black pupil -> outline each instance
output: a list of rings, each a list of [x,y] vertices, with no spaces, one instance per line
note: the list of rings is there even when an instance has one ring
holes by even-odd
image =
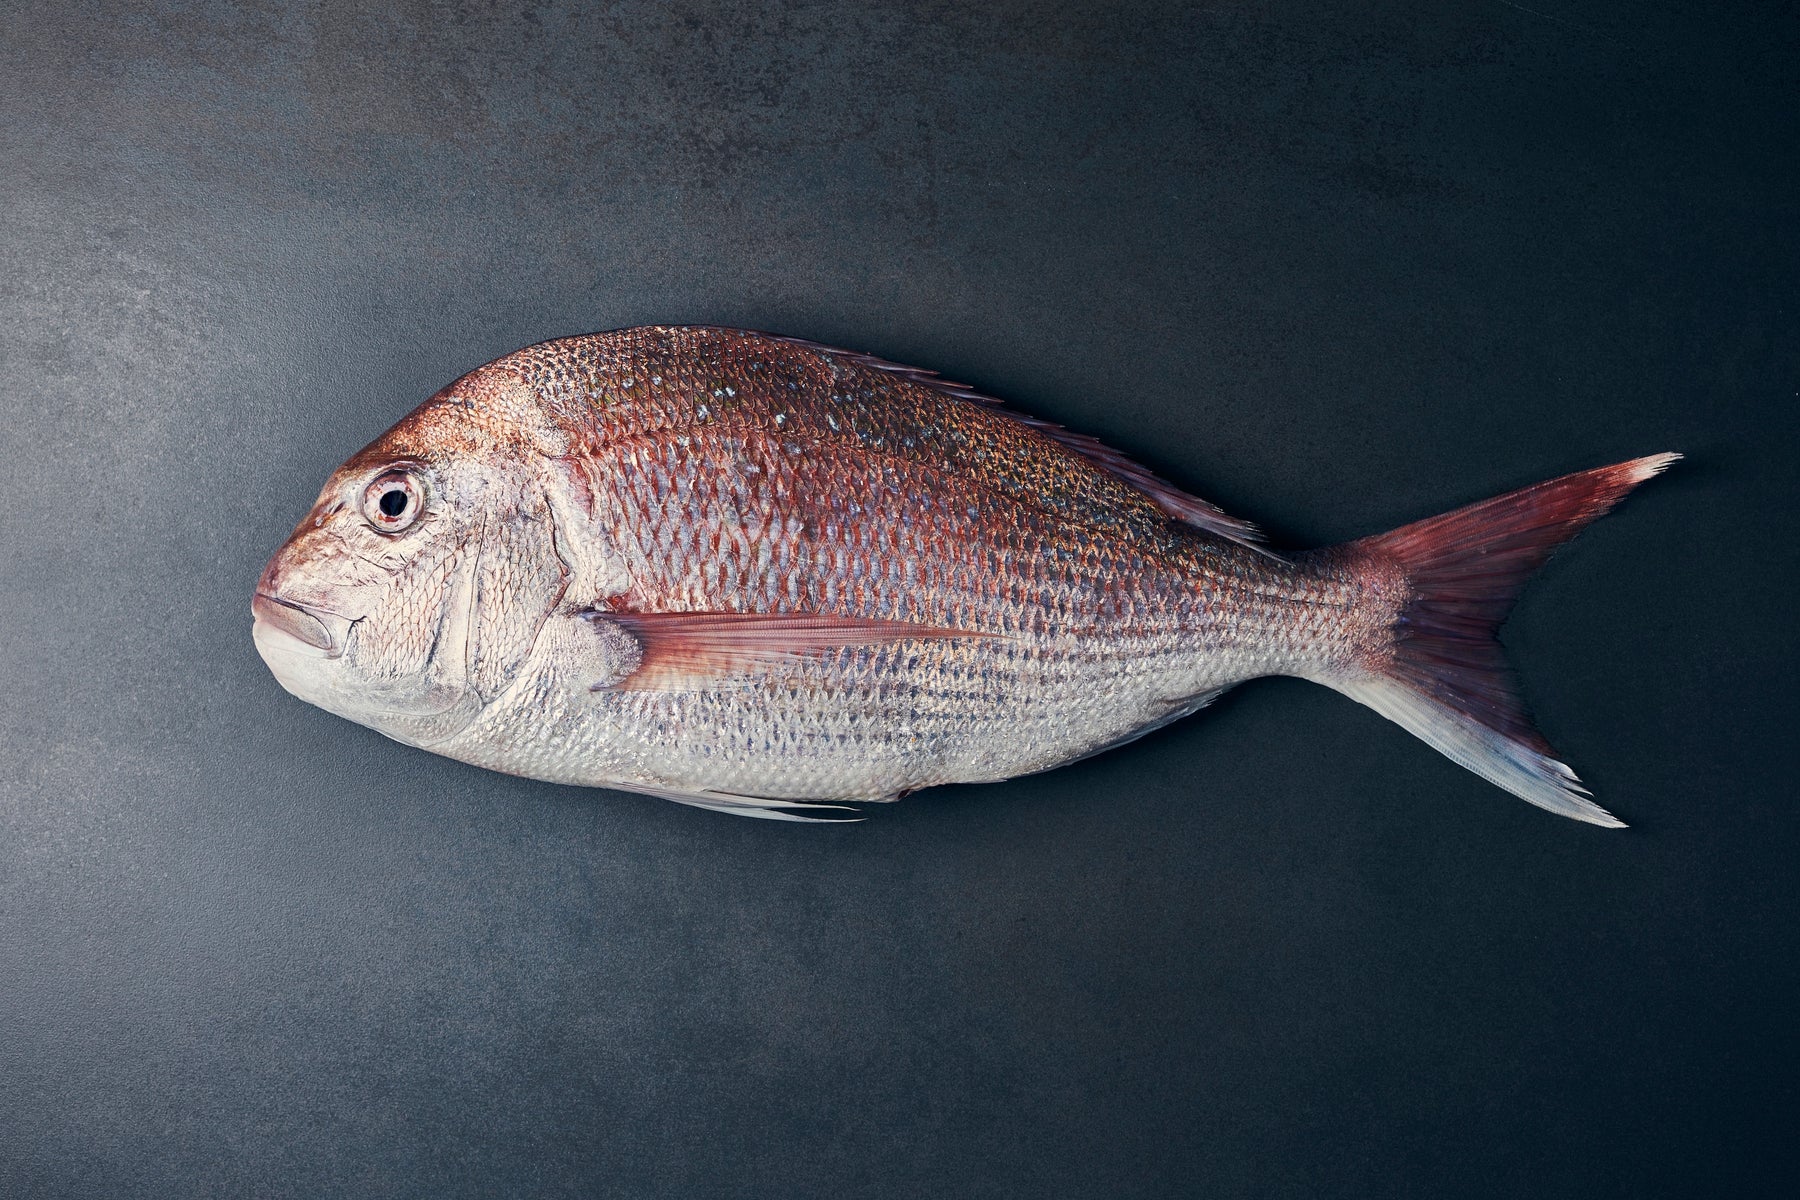
[[[400,517],[406,509],[409,501],[407,493],[403,489],[395,488],[383,493],[378,502],[379,509],[385,516],[391,519]]]

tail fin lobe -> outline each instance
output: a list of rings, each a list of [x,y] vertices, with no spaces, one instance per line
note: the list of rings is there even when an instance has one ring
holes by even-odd
[[[1614,828],[1624,824],[1596,804],[1570,768],[1556,758],[1527,715],[1496,635],[1527,580],[1556,548],[1613,507],[1634,488],[1678,460],[1678,454],[1661,454],[1561,477],[1353,543],[1345,549],[1384,572],[1398,571],[1404,576],[1406,599],[1393,620],[1391,651],[1383,667],[1336,680],[1334,686],[1409,730],[1457,763],[1533,804],[1572,818]]]

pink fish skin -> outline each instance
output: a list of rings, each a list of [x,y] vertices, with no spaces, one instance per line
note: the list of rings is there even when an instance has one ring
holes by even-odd
[[[256,645],[281,684],[296,696],[401,740],[463,761],[532,778],[645,792],[738,814],[807,821],[938,784],[1003,780],[1097,753],[1194,711],[1234,684],[1273,673],[1310,678],[1372,707],[1477,774],[1546,810],[1617,827],[1533,728],[1514,691],[1495,633],[1527,579],[1553,550],[1679,456],[1665,453],[1578,473],[1342,546],[1284,556],[1264,547],[1255,529],[1090,439],[1019,413],[927,372],[793,339],[711,327],[645,327],[541,343],[481,367],[433,396],[340,468],[260,578],[252,607]]]

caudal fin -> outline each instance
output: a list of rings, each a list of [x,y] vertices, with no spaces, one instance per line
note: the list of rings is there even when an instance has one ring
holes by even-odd
[[[1625,825],[1595,803],[1570,767],[1559,760],[1528,718],[1496,635],[1527,580],[1559,546],[1681,455],[1666,453],[1565,476],[1355,542],[1341,549],[1379,577],[1404,579],[1403,600],[1392,623],[1393,643],[1385,662],[1330,680],[1333,686],[1404,727],[1454,761],[1513,794],[1555,813],[1611,828]]]

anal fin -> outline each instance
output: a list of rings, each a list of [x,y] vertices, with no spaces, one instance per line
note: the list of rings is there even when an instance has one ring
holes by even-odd
[[[1221,687],[1190,696],[1163,700],[1164,711],[1143,723],[1101,744],[1084,751],[1076,757],[1057,764],[1061,766],[1089,759],[1126,745],[1192,714],[1209,705],[1229,688]]]
[[[689,806],[740,816],[801,823],[848,823],[867,819],[854,804],[889,802],[898,798],[894,796],[868,798],[851,803],[770,798],[714,791],[709,789],[691,792],[648,784],[615,784],[620,789],[653,796]],[[841,816],[805,815],[826,812],[850,814]]]

